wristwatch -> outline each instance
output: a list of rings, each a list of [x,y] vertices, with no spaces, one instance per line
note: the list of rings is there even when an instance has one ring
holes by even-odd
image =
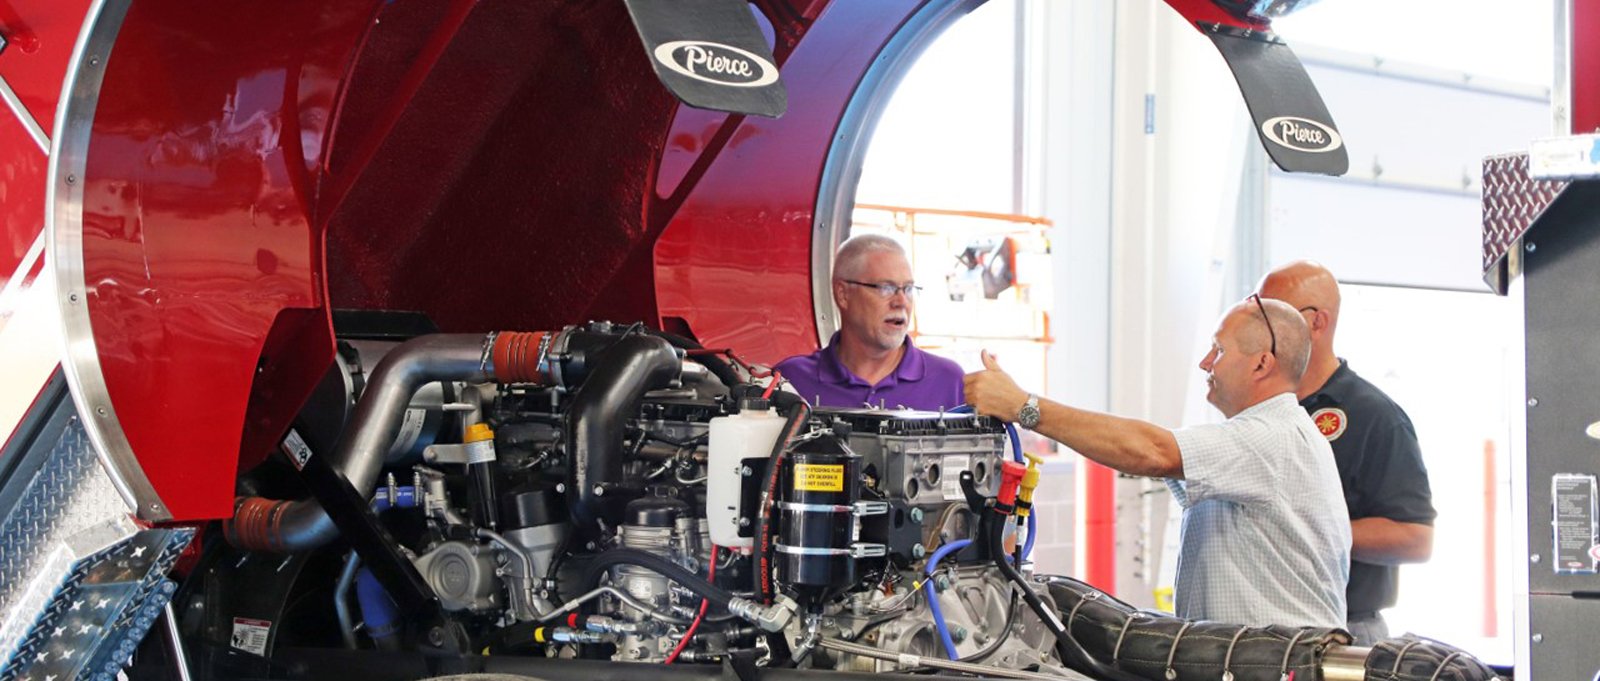
[[[1026,402],[1020,409],[1017,418],[1017,423],[1022,426],[1029,429],[1034,429],[1039,423],[1041,415],[1039,408],[1039,399],[1036,395],[1030,394]]]

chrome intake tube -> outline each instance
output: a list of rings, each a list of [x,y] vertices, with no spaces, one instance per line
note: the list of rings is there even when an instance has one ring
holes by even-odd
[[[387,452],[400,431],[409,402],[421,386],[438,381],[484,382],[493,378],[495,335],[469,334],[434,334],[409,340],[390,351],[375,368],[339,443],[328,460],[362,495],[369,495],[375,486]],[[236,500],[235,517],[223,525],[230,543],[253,550],[295,552],[317,548],[333,541],[340,533],[317,500],[279,501],[247,496]]]

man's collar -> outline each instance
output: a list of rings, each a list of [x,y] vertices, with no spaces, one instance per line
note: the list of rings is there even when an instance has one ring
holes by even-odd
[[[822,361],[817,362],[817,378],[821,381],[836,383],[842,382],[861,386],[872,387],[865,380],[856,375],[843,364],[838,353],[838,345],[840,341],[840,332],[835,332],[828,344],[822,351]],[[888,375],[897,382],[904,381],[918,381],[923,378],[926,368],[924,353],[915,347],[908,335],[904,342],[904,353],[897,367]]]

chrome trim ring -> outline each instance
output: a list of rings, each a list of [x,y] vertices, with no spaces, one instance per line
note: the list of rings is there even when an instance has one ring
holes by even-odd
[[[55,122],[48,175],[46,214],[49,265],[53,267],[65,349],[62,365],[74,403],[83,416],[86,432],[117,490],[141,519],[158,523],[174,519],[139,465],[115,413],[100,364],[87,305],[82,236],[83,180],[94,117],[109,55],[132,0],[93,0],[70,59]]]
[[[985,0],[934,0],[916,12],[888,41],[864,75],[844,111],[825,160],[814,213],[811,244],[812,299],[819,346],[825,346],[838,328],[832,297],[832,255],[849,234],[857,186],[873,132],[901,80],[929,45],[953,23],[982,4]]]

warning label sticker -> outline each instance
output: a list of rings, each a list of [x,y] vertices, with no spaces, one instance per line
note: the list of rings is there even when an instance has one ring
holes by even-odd
[[[286,435],[281,445],[283,450],[297,470],[302,470],[313,454],[308,446],[296,430],[291,428]]]
[[[844,464],[796,464],[794,474],[794,491],[844,492]]]
[[[942,498],[946,501],[959,501],[964,500],[965,496],[960,483],[960,473],[969,469],[970,463],[970,455],[947,455],[942,458],[942,473],[940,478],[941,484]]]
[[[231,647],[240,650],[259,656],[265,656],[272,624],[270,621],[235,617],[233,623],[231,642]]]
[[[1552,566],[1557,574],[1595,574],[1599,557],[1593,549],[1600,543],[1600,506],[1597,502],[1597,476],[1580,474],[1559,474],[1552,477],[1552,509],[1554,532],[1553,547],[1556,556]]]

